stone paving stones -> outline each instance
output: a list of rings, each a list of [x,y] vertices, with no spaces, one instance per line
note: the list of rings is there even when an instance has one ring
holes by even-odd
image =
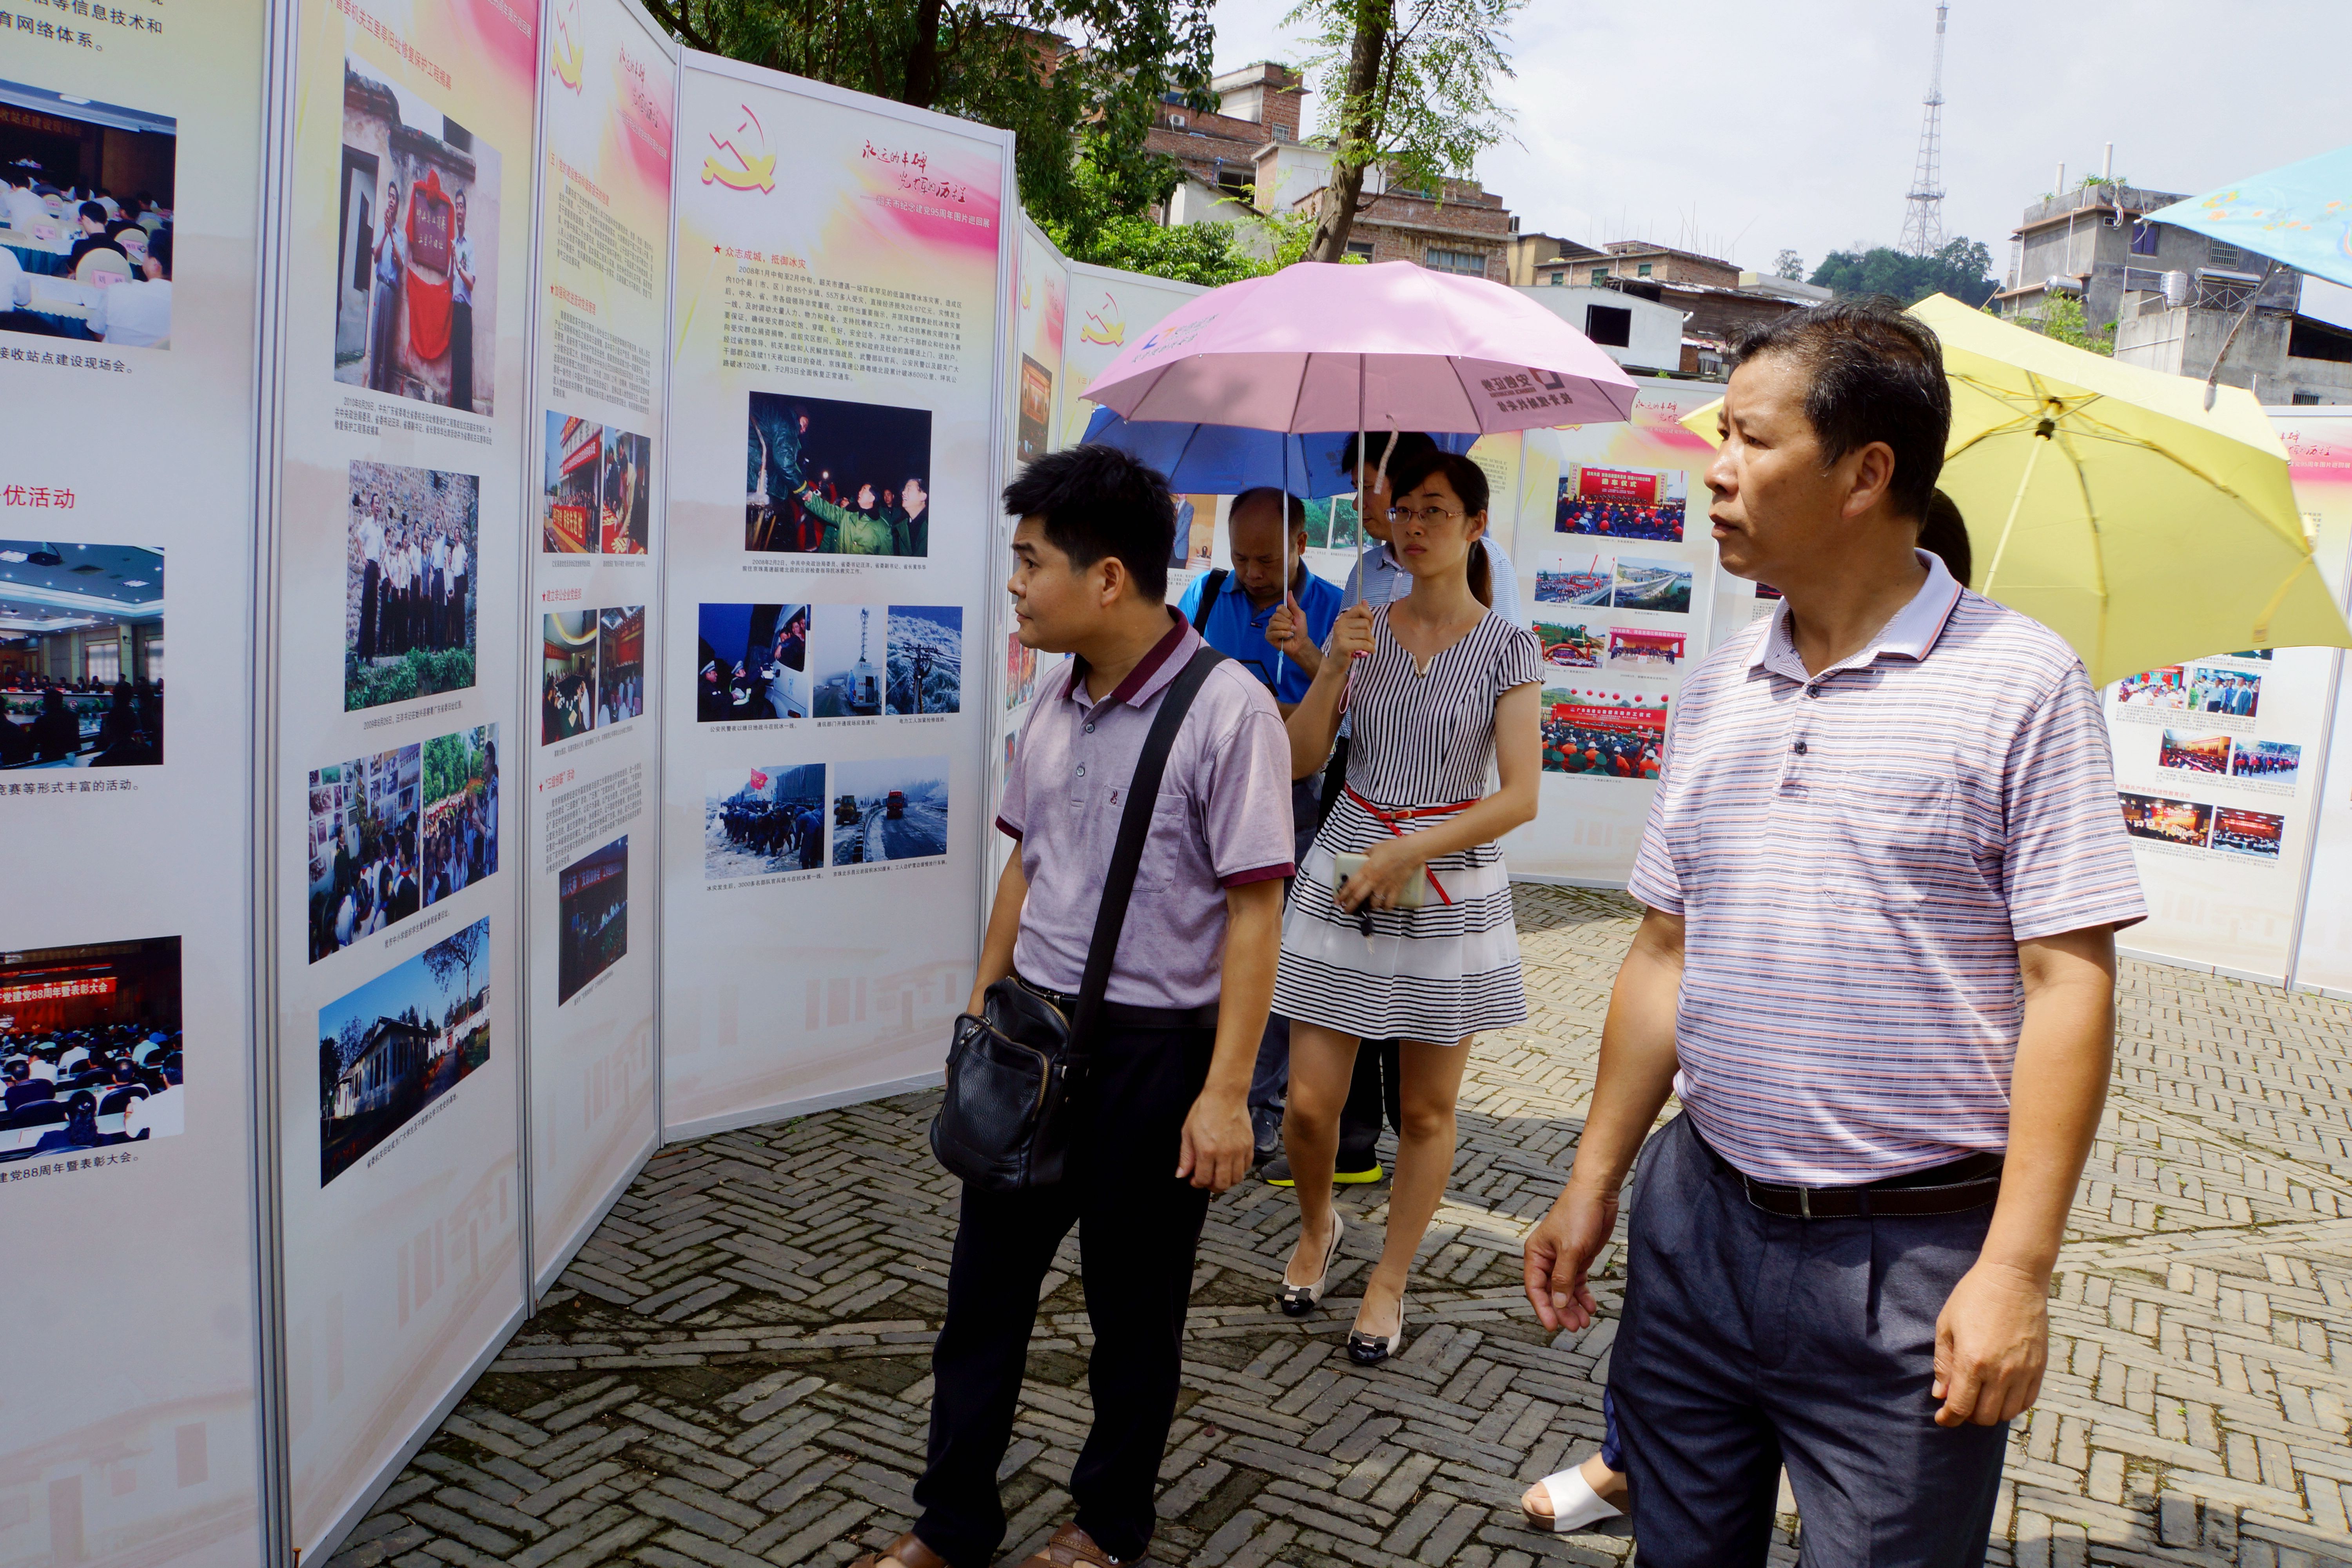
[[[844,1563],[906,1527],[924,1445],[929,1344],[943,1307],[955,1186],[926,1152],[934,1095],[913,1094],[667,1148],[651,1163],[526,1326],[343,1546],[331,1568],[523,1567],[777,1568]],[[2160,966],[2124,965],[2116,1076],[2053,1289],[2052,1363],[2040,1405],[2014,1427],[1990,1563],[2013,1568],[2098,1564],[2352,1565],[2352,1005]],[[1328,1311],[1294,1322],[1272,1300],[1296,1224],[1289,1194],[1250,1182],[1213,1205],[1196,1276],[1184,1391],[1162,1477],[1155,1562],[1203,1568],[1513,1568],[1629,1562],[1625,1536],[1540,1537],[1522,1528],[1517,1493],[1596,1444],[1613,1315],[1579,1335],[1546,1336],[1519,1296],[1518,1240],[1572,1160],[1609,987],[1636,914],[1619,894],[1523,886],[1517,889],[1531,1024],[1480,1040],[1463,1093],[1458,1167],[1420,1259],[1413,1340],[1392,1364],[1359,1370],[1342,1353],[1357,1282],[1375,1257],[1387,1187],[1342,1189],[1350,1224]],[[1087,1423],[1087,1329],[1072,1241],[1048,1281],[1003,1483],[1014,1563],[1067,1516],[1066,1477]],[[1779,1562],[1793,1563],[1799,1523],[1785,1492]]]

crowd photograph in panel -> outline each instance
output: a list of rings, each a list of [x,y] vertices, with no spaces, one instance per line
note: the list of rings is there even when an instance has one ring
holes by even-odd
[[[2124,679],[2116,688],[2116,701],[2121,706],[2167,711],[2189,711],[2190,694],[2185,668],[2179,665],[2147,671]]]
[[[172,937],[21,950],[0,954],[0,1165],[58,1154],[69,1154],[178,1134],[184,1130],[180,938]]]
[[[887,709],[893,715],[954,713],[960,711],[963,607],[957,605],[891,605],[888,609]]]
[[[759,605],[726,603],[698,605],[695,714],[698,722],[801,719],[811,716],[811,691],[808,665],[812,612],[809,605]]]
[[[562,869],[559,874],[559,919],[557,985],[558,1005],[566,1003],[591,981],[621,959],[627,952],[627,839],[625,835]]]
[[[541,742],[544,745],[583,733],[595,726],[596,667],[600,631],[598,611],[550,612],[542,616],[542,689]]]
[[[2132,836],[2174,845],[2202,848],[2208,845],[2213,810],[2210,805],[2119,791],[2118,798],[2126,829]]]
[[[491,1046],[488,1015],[489,921],[486,918],[434,943],[323,1007],[319,1014],[320,1185],[331,1183],[489,1059]]]
[[[0,771],[156,766],[164,759],[163,689],[164,613],[163,552],[131,546],[0,538]]]
[[[1596,607],[1609,607],[1614,589],[1615,561],[1612,556],[1572,557],[1556,565],[1537,570],[1536,602]]]
[[[350,467],[344,651],[346,710],[359,710],[423,696],[469,689],[475,684],[479,479],[477,476],[356,460]]]
[[[1681,470],[1616,469],[1571,465],[1559,482],[1555,521],[1555,531],[1614,539],[1659,542],[1680,542],[1684,537],[1688,475]]]
[[[1546,687],[1541,693],[1542,769],[1547,772],[1622,780],[1656,779],[1660,774],[1668,707],[1667,698],[1633,692]]]
[[[2229,773],[2232,744],[2227,734],[2204,735],[2187,733],[2168,728],[2162,731],[2158,758],[2158,766],[2179,771],[2222,774]]]
[[[705,878],[711,882],[783,872],[819,869],[825,864],[828,804],[824,763],[758,765],[714,771],[706,775]],[[857,816],[853,800],[847,815]]]
[[[62,341],[56,347],[99,341],[116,348],[171,348],[177,120],[134,106],[98,101],[18,81],[0,79],[0,331]],[[35,35],[36,17],[23,15],[15,26],[28,48]]]
[[[313,963],[415,914],[423,906],[420,843],[421,745],[412,745],[311,770],[309,776],[309,869],[310,959]]]
[[[427,908],[498,872],[498,725],[487,725],[425,741],[421,752],[425,798],[421,847],[425,903]]]
[[[1663,675],[1671,673],[1686,658],[1688,633],[1619,626],[1609,628],[1606,662],[1610,669]]]
[[[945,856],[949,816],[948,758],[942,757],[895,758],[832,763],[832,788],[835,794],[832,859],[835,867]]]
[[[2280,815],[2225,806],[2214,807],[2210,843],[2215,850],[2275,862],[2281,856],[2285,819]]]
[[[2232,751],[2230,769],[2231,776],[2279,784],[2294,784],[2299,776],[2301,746],[2292,742],[2259,742],[2250,744],[2242,740],[2236,742]]]
[[[1602,661],[1605,647],[1602,639],[1585,623],[1554,623],[1538,620],[1534,623],[1534,630],[1540,645],[1544,660],[1553,666],[1573,668],[1598,668]]]
[[[757,552],[926,557],[929,530],[931,415],[924,410],[756,392],[748,395],[746,550]]]
[[[597,612],[596,726],[604,728],[642,715],[644,709],[644,661],[646,616],[644,606],[619,606]]]
[[[485,416],[493,414],[497,243],[499,203],[499,154],[418,95],[378,74],[377,67],[346,57],[342,107],[343,141],[337,195],[339,219],[334,379],[346,384]]]

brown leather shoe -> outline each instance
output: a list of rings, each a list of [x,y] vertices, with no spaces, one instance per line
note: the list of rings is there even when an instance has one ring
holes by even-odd
[[[1128,1568],[1145,1560],[1146,1553],[1129,1559],[1118,1559],[1109,1555],[1073,1521],[1057,1530],[1043,1550],[1025,1560],[1021,1568]]]
[[[883,1553],[867,1553],[856,1560],[850,1568],[878,1568],[885,1561],[894,1561],[904,1568],[950,1568],[948,1561],[930,1549],[910,1531],[900,1534]]]

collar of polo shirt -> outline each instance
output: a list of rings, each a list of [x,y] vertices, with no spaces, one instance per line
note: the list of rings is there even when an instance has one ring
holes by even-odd
[[[1790,605],[1784,598],[1776,608],[1766,636],[1759,640],[1748,661],[1748,668],[1789,675],[1801,681],[1816,679],[1842,669],[1866,668],[1883,655],[1895,655],[1918,662],[1927,658],[1964,591],[1939,557],[1923,549],[1914,552],[1928,575],[1912,600],[1895,613],[1870,643],[1848,658],[1819,672],[1807,672],[1793,645]]]

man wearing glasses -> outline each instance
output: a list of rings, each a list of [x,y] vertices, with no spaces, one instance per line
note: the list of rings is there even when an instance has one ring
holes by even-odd
[[[1307,570],[1302,559],[1307,538],[1303,501],[1269,486],[1244,492],[1232,502],[1227,527],[1231,567],[1198,575],[1183,594],[1178,611],[1211,646],[1253,672],[1269,689],[1285,717],[1306,696],[1343,602],[1339,588]],[[1278,1155],[1288,1061],[1288,1020],[1272,1015],[1262,1040],[1249,1100],[1259,1166]],[[1293,782],[1293,813],[1297,855],[1303,855],[1319,825],[1320,775]],[[1367,1156],[1351,1164],[1345,1152],[1339,1166],[1349,1173],[1369,1166],[1371,1181],[1380,1175],[1368,1152],[1379,1128],[1375,1105],[1369,1137],[1357,1137]],[[1352,1149],[1349,1137],[1358,1129],[1343,1127],[1342,1148]]]

